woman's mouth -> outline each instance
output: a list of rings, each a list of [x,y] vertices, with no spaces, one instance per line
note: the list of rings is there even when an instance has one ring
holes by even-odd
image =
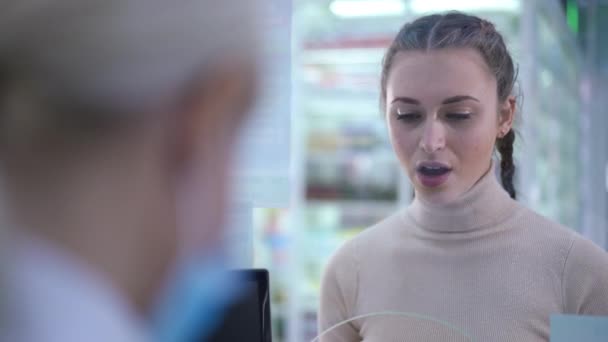
[[[416,173],[417,177],[422,184],[426,187],[437,187],[441,185],[446,182],[451,172],[451,168],[444,164],[437,162],[423,162],[418,165],[416,169]]]

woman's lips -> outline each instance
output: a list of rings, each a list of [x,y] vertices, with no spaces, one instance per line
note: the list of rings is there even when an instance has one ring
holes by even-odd
[[[430,188],[437,187],[441,185],[447,181],[451,172],[451,168],[445,164],[437,162],[423,162],[419,163],[416,169],[416,175],[422,185]]]

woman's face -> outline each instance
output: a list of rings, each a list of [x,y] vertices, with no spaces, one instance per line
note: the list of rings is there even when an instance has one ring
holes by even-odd
[[[496,80],[480,54],[474,49],[454,49],[399,52],[394,58],[387,82],[386,113],[391,142],[401,164],[408,174],[416,192],[416,196],[433,203],[447,203],[457,198],[468,190],[488,171],[496,138],[511,128],[515,100],[511,97],[503,104],[498,104]]]

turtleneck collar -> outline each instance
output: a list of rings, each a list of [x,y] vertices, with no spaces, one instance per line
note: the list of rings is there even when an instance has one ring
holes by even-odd
[[[407,210],[407,215],[420,227],[426,230],[441,233],[449,233],[468,232],[478,230],[496,225],[512,215],[518,205],[516,201],[512,200],[508,194],[497,181],[495,174],[495,165],[493,161],[490,169],[473,187],[454,201],[446,204],[434,204],[426,202],[416,197]]]

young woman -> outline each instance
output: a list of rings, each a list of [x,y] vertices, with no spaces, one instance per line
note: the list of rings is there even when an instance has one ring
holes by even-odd
[[[608,255],[597,246],[572,231],[546,219],[516,202],[516,192],[513,185],[514,165],[512,157],[515,134],[512,127],[516,109],[516,99],[512,93],[516,75],[512,59],[501,36],[492,23],[474,16],[453,12],[448,14],[426,16],[403,26],[386,53],[382,71],[382,102],[392,144],[397,157],[415,189],[415,198],[410,206],[398,212],[365,231],[339,249],[328,265],[322,283],[319,327],[321,332],[341,322],[359,316],[322,337],[322,341],[525,341],[549,341],[549,315],[562,313],[608,315]],[[500,153],[500,164],[494,164],[492,157],[495,149]],[[494,174],[499,167],[500,183]]]

